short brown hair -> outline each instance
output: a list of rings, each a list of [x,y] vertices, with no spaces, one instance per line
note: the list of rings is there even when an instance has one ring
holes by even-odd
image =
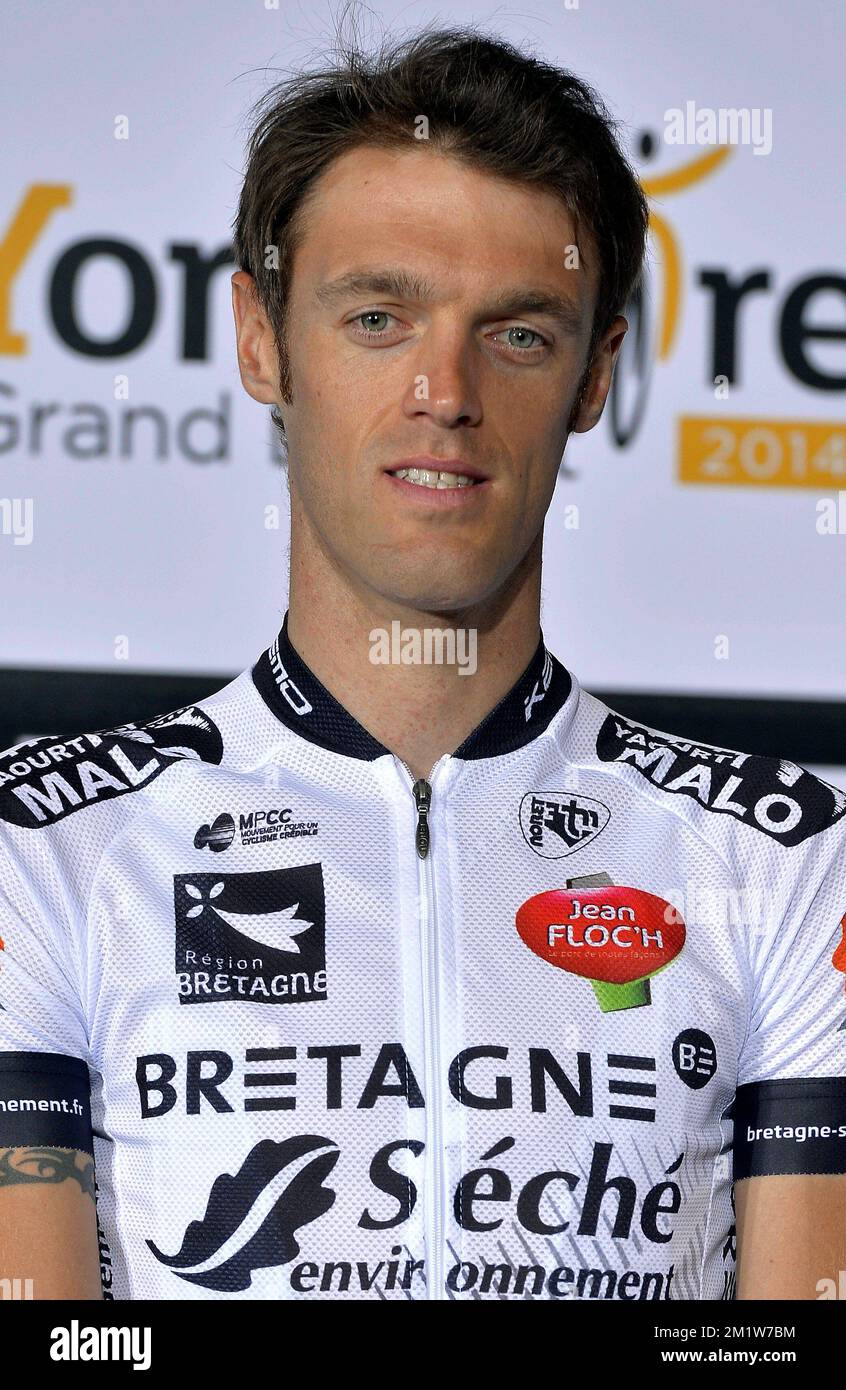
[[[245,175],[233,227],[235,259],[255,279],[258,299],[277,337],[282,400],[291,398],[285,315],[295,251],[301,240],[309,189],[336,158],[364,144],[393,148],[421,145],[414,131],[421,114],[428,118],[428,146],[483,171],[558,195],[574,217],[577,235],[581,219],[594,240],[600,263],[598,295],[587,362],[591,361],[596,343],[624,307],[643,270],[649,210],[637,177],[622,151],[615,123],[596,91],[572,73],[526,55],[506,41],[466,26],[446,29],[426,27],[403,41],[383,41],[376,52],[366,56],[352,42],[338,41],[339,59],[331,66],[299,73],[267,91],[255,105]],[[271,412],[284,448],[286,435],[278,410]],[[276,250],[276,264],[266,264],[271,247]]]

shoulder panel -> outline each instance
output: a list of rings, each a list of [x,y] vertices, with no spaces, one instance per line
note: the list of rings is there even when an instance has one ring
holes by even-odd
[[[112,729],[63,738],[48,735],[29,740],[0,753],[0,822],[34,830],[50,825],[88,806],[130,793],[150,783],[177,760],[189,758],[220,765],[223,755],[223,739],[217,726],[201,706],[191,705],[156,717],[145,723],[131,722]]]
[[[788,846],[798,845],[839,821],[846,811],[846,793],[790,761],[693,742],[638,723],[608,710],[596,737],[596,754],[602,762],[627,764],[664,793],[685,795],[713,814],[731,816],[771,839]]]

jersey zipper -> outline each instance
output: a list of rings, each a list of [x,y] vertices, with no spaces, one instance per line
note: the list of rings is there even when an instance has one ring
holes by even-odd
[[[417,856],[421,939],[421,969],[423,984],[424,1054],[427,1131],[424,1194],[424,1220],[427,1257],[427,1299],[443,1301],[444,1227],[444,1182],[439,978],[438,971],[439,949],[437,916],[435,911],[434,878],[430,851],[431,839],[429,819],[432,799],[432,783],[425,778],[414,779],[407,764],[403,763],[413,780],[412,793],[416,807],[415,848]]]

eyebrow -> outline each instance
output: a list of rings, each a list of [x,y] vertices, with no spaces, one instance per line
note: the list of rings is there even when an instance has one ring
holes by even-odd
[[[435,288],[434,284],[402,268],[352,270],[315,288],[315,296],[320,304],[329,307],[357,296],[388,295],[401,299],[424,303],[434,298]],[[527,314],[541,314],[556,320],[565,332],[577,335],[582,331],[583,317],[580,308],[565,297],[547,290],[528,286],[514,286],[500,293],[488,304],[484,312],[486,318],[520,317]]]

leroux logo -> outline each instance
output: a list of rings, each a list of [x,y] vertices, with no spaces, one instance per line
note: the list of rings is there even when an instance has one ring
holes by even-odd
[[[569,792],[529,792],[521,800],[519,812],[520,825],[526,843],[542,858],[560,858],[575,852],[595,839],[610,821],[610,808],[595,799]]]

